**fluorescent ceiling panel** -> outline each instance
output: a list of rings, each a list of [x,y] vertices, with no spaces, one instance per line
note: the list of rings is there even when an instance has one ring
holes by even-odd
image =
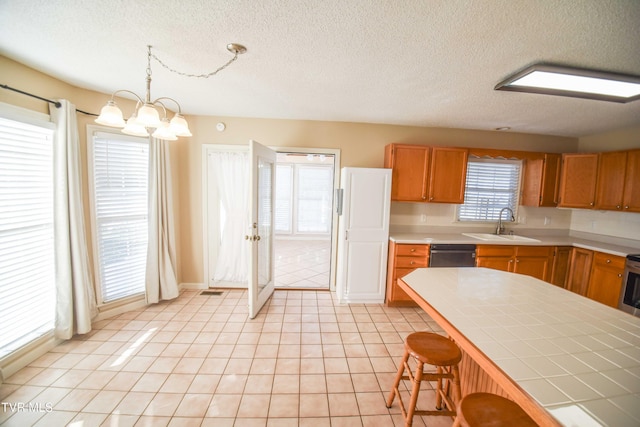
[[[565,96],[625,103],[640,99],[640,77],[590,70],[573,68],[544,64],[534,65],[511,76],[497,85],[494,90],[503,90]]]

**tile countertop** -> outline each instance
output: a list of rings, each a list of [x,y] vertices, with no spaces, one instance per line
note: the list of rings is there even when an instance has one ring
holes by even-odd
[[[390,233],[390,240],[402,244],[465,244],[488,245],[518,245],[541,246],[571,246],[603,252],[619,256],[625,257],[630,254],[636,254],[640,253],[640,241],[637,246],[631,246],[615,244],[569,236],[542,236],[530,234],[517,234],[526,237],[537,239],[539,241],[506,241],[483,240],[463,235],[462,233]]]
[[[633,316],[528,276],[482,268],[420,268],[404,277],[403,281],[410,287],[532,398],[562,424],[568,426],[602,425],[619,427],[640,425],[640,318]]]

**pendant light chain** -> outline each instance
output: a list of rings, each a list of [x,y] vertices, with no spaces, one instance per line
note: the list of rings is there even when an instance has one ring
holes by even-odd
[[[203,78],[207,78],[211,77],[215,75],[226,68],[231,64],[237,59],[240,52],[236,50],[234,53],[234,57],[230,59],[227,63],[223,65],[214,71],[207,74],[191,74],[178,71],[170,67],[160,60],[155,54],[151,53],[151,46],[149,46],[149,56],[156,60],[160,65],[169,71],[182,76],[188,77]]]

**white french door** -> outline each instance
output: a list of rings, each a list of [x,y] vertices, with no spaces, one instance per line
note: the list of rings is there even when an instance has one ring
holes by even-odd
[[[255,318],[260,310],[274,291],[274,258],[273,254],[274,234],[275,181],[276,159],[276,152],[251,140],[250,145],[250,157],[251,161],[250,176],[251,195],[250,202],[250,232],[244,237],[251,246],[249,266],[249,282],[248,293],[250,318]]]

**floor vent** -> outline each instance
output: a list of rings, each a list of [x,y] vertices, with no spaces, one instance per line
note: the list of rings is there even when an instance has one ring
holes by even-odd
[[[203,291],[202,291],[200,295],[221,296],[219,295],[221,295],[224,293],[221,291],[205,290]]]

